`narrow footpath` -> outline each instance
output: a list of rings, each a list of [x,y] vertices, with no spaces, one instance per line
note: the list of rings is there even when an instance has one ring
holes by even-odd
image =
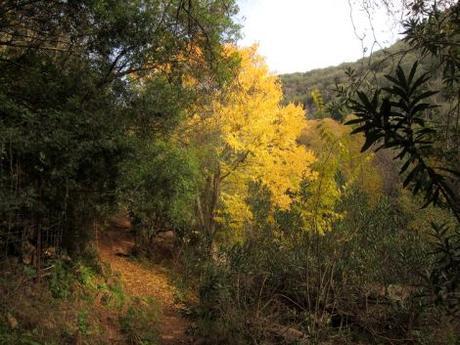
[[[192,339],[187,334],[187,330],[190,326],[190,321],[185,318],[181,315],[180,307],[174,302],[174,287],[170,282],[166,274],[160,265],[154,265],[147,267],[130,259],[127,254],[131,252],[134,246],[134,239],[132,234],[124,226],[112,226],[109,230],[104,232],[103,237],[99,239],[99,253],[102,261],[110,265],[113,271],[119,273],[127,295],[135,297],[152,297],[157,300],[161,308],[161,312],[159,328],[160,338],[160,345],[184,345],[193,344]]]

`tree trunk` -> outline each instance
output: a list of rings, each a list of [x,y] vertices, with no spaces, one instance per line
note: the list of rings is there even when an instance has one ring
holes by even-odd
[[[215,237],[216,231],[217,231],[216,214],[220,197],[221,187],[221,179],[220,168],[218,168],[215,174],[208,177],[204,193],[202,195],[201,199],[197,200],[197,205],[199,220],[203,229],[205,237],[206,249],[211,252]]]

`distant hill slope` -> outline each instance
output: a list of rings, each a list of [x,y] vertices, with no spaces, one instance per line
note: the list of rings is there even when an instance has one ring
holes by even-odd
[[[338,66],[323,68],[301,73],[282,74],[279,77],[282,83],[283,90],[286,103],[291,102],[298,104],[303,105],[309,114],[309,117],[315,117],[316,110],[314,104],[311,93],[315,89],[319,90],[326,104],[334,98],[336,84],[344,83],[347,79],[345,71],[350,68],[356,71],[358,76],[367,74],[367,80],[372,83],[378,82],[382,80],[384,75],[388,73],[396,66],[404,55],[403,64],[408,67],[412,65],[416,58],[415,52],[408,52],[407,46],[403,42],[399,41],[392,46],[374,53],[371,58],[367,57],[351,63],[344,63]]]

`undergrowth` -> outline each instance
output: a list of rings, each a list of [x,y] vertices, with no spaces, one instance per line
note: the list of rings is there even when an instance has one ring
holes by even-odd
[[[110,267],[100,263],[95,257],[86,257],[75,261],[56,259],[48,262],[43,271],[42,277],[39,282],[34,267],[11,262],[2,264],[0,280],[0,345],[64,345],[68,344],[95,345],[121,344],[140,345],[158,345],[158,334],[156,328],[158,317],[158,307],[153,299],[141,299],[133,298],[125,293],[119,276],[111,271]]]
[[[160,312],[159,307],[155,300],[151,298],[135,298],[132,303],[128,308],[125,314],[120,317],[121,330],[125,336],[128,345],[154,345],[158,343],[158,332],[152,325],[152,320],[157,320]]]

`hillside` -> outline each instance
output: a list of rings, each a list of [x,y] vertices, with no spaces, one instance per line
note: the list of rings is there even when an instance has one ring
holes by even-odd
[[[366,76],[367,80],[374,83],[382,80],[384,75],[390,72],[399,61],[403,61],[403,66],[410,66],[416,60],[416,54],[413,52],[409,52],[407,45],[402,42],[398,42],[390,47],[376,52],[370,57],[366,57],[354,62],[348,62],[335,66],[320,69],[316,69],[306,72],[300,72],[288,74],[283,74],[279,76],[282,83],[283,90],[286,103],[292,102],[303,106],[307,110],[311,117],[315,117],[316,109],[311,94],[312,90],[319,90],[326,106],[334,97],[336,86],[345,83],[347,80],[346,70],[354,70],[356,76]]]

